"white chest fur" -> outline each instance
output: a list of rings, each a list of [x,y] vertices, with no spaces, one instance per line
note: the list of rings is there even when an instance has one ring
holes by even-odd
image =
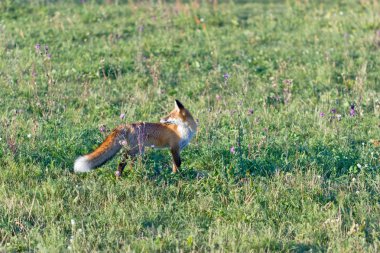
[[[189,124],[178,119],[169,118],[165,120],[166,121],[161,120],[161,123],[168,123],[177,125],[178,128],[177,129],[180,139],[179,145],[180,149],[181,150],[187,146],[193,137],[196,132],[196,127],[194,128],[190,127],[190,125]]]
[[[195,133],[195,131],[190,128],[187,124],[181,123],[183,124],[178,124],[178,132],[180,136],[180,141],[179,145],[181,150],[186,147],[189,143],[190,141],[193,137]]]

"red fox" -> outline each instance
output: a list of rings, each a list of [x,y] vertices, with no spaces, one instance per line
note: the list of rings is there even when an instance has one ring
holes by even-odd
[[[119,164],[115,176],[120,177],[126,165],[128,157],[134,158],[138,153],[142,154],[145,147],[164,148],[169,148],[173,159],[173,166],[172,170],[175,174],[181,165],[180,151],[187,146],[197,131],[197,125],[191,114],[183,105],[180,101],[175,100],[175,108],[168,116],[161,119],[159,123],[151,123],[143,122],[121,125],[114,129],[101,145],[91,153],[77,158],[74,164],[74,171],[77,173],[84,172],[88,172],[95,168],[100,166],[109,160],[126,144],[127,148],[122,160]]]

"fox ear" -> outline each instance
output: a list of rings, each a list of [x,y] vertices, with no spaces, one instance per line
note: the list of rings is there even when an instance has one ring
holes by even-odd
[[[175,107],[180,110],[183,109],[184,109],[184,107],[182,103],[176,99],[175,102]]]

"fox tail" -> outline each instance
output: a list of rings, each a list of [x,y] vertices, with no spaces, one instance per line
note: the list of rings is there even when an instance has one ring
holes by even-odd
[[[100,166],[105,163],[117,154],[117,153],[122,147],[121,141],[126,139],[127,130],[123,126],[119,126],[119,127],[113,130],[111,134],[107,136],[103,143],[91,153],[77,158],[74,164],[74,172],[79,173],[88,172],[95,168]]]

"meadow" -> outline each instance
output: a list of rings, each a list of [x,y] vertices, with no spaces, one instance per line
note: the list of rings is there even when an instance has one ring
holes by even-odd
[[[0,252],[307,252],[380,252],[380,2],[376,0],[346,1],[148,1],[6,1],[0,3]],[[175,99],[179,99],[198,120],[198,133],[182,153],[183,163],[179,173],[171,174],[171,158],[168,150],[149,150],[118,180],[113,176],[121,155],[89,174],[73,174],[73,164],[76,158],[95,149],[113,128],[125,122],[147,121],[156,122],[173,108]]]

